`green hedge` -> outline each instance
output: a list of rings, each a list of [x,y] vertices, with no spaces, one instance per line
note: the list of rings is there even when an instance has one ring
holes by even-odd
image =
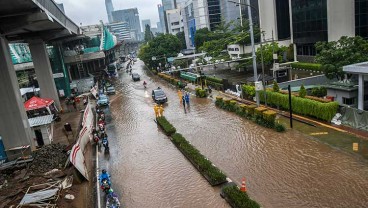
[[[293,112],[297,114],[309,116],[326,121],[330,121],[334,117],[337,112],[339,106],[340,105],[336,102],[323,103],[318,101],[300,97],[292,96],[292,106]],[[290,109],[289,108],[289,98],[287,94],[277,93],[279,92],[266,91],[267,99],[267,103],[273,106],[276,106],[286,110]],[[260,91],[260,100],[264,103],[264,91]]]
[[[216,167],[212,165],[212,162],[207,159],[192,145],[180,134],[176,133],[172,135],[172,140],[173,142],[185,155],[205,177],[210,183],[212,185],[218,185],[226,182],[226,175],[220,170]]]
[[[291,66],[293,68],[308,70],[317,71],[323,71],[321,65],[322,64],[311,63],[307,63],[295,62],[297,63],[292,63]]]
[[[253,97],[254,97],[256,93],[255,88],[256,87],[248,85],[244,85],[242,86],[243,96],[249,99],[253,99]]]
[[[241,192],[237,186],[235,185],[231,185],[233,186],[227,186],[223,188],[223,193],[225,197],[229,202],[230,205],[235,208],[259,208],[260,206],[257,202],[253,200],[248,196],[246,192]]]
[[[208,97],[207,96],[206,90],[199,88],[195,88],[196,96],[202,98]]]
[[[223,84],[223,79],[218,78],[214,77],[206,76],[205,80],[206,79],[208,81],[220,84]]]
[[[217,90],[223,90],[223,84],[218,83],[209,81],[208,79],[206,82],[207,86],[210,86]]]
[[[170,124],[164,116],[156,118],[157,122],[162,128],[166,134],[170,136],[171,135],[175,133],[176,132],[176,128],[171,124]]]

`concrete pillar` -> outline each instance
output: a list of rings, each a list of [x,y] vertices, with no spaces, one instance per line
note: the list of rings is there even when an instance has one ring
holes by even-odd
[[[31,131],[25,109],[23,104],[15,71],[10,55],[10,51],[8,46],[8,42],[4,37],[0,37],[0,101],[1,105],[0,112],[0,136],[1,136],[6,150],[17,147],[28,145],[34,145],[31,141]],[[11,151],[7,151],[7,155],[10,160],[21,155],[13,155],[20,152]]]
[[[364,76],[363,74],[359,74],[359,78],[358,95],[358,109],[360,110],[364,110]]]
[[[56,88],[50,63],[48,53],[46,47],[45,41],[38,39],[35,40],[33,40],[29,41],[29,46],[33,61],[36,74],[40,89],[40,93],[42,97],[49,98],[53,99],[57,107],[60,109],[61,105],[60,104],[59,97]]]
[[[342,36],[355,37],[355,6],[354,0],[327,0],[327,14],[328,36],[328,41],[335,41],[339,40]]]

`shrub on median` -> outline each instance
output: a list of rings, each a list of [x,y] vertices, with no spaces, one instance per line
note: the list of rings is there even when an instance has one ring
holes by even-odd
[[[221,97],[216,97],[215,105],[223,109],[225,109],[231,112],[235,112],[238,115],[254,121],[258,124],[263,126],[269,128],[275,129],[276,131],[281,132],[285,131],[285,127],[281,124],[275,125],[276,117],[276,112],[272,110],[270,110],[264,107],[258,107],[255,105],[251,105],[239,104],[234,100],[225,100]]]
[[[246,192],[241,192],[237,186],[235,185],[231,186],[227,186],[223,188],[223,192],[225,196],[229,201],[232,207],[237,208],[259,208],[260,206],[258,203],[250,198],[249,197]]]
[[[211,162],[207,159],[192,145],[180,134],[176,133],[172,135],[172,140],[175,145],[183,152],[188,159],[192,161],[199,171],[206,176],[207,176],[210,181],[211,185],[215,185],[220,184],[224,182],[226,182],[226,175],[220,171],[217,167],[213,166]]]
[[[202,98],[207,97],[207,94],[205,90],[200,88],[195,88],[196,94],[196,96]]]
[[[175,133],[176,132],[176,128],[171,124],[170,124],[164,116],[156,118],[157,122],[162,128],[166,134],[170,136],[171,135]]]

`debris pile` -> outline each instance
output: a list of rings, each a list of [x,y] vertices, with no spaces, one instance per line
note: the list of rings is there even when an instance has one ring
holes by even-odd
[[[66,146],[61,144],[52,144],[43,147],[36,151],[34,155],[34,159],[30,167],[30,172],[34,173],[35,174],[43,174],[53,169],[60,169],[64,166],[68,156],[65,150]]]

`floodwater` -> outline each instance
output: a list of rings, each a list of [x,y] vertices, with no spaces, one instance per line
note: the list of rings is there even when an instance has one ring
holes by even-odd
[[[114,190],[118,191],[122,197],[123,204],[127,207],[229,207],[219,195],[219,189],[211,187],[158,128],[154,121],[153,103],[149,91],[159,86],[166,92],[169,102],[165,107],[165,116],[189,141],[233,180],[240,184],[242,176],[246,178],[248,194],[264,207],[368,207],[368,166],[366,161],[312,139],[295,130],[289,130],[285,133],[278,133],[272,130],[266,129],[226,111],[216,108],[213,101],[209,99],[198,99],[192,96],[190,106],[185,112],[178,99],[175,88],[156,78],[151,79],[147,77],[142,69],[142,62],[137,62],[132,69],[143,75],[142,80],[148,81],[148,89],[144,90],[142,82],[132,82],[128,74],[123,71],[117,88],[120,92],[113,99],[110,109],[112,121],[108,126],[112,156],[108,159],[101,154],[102,167],[106,167],[111,172]]]

